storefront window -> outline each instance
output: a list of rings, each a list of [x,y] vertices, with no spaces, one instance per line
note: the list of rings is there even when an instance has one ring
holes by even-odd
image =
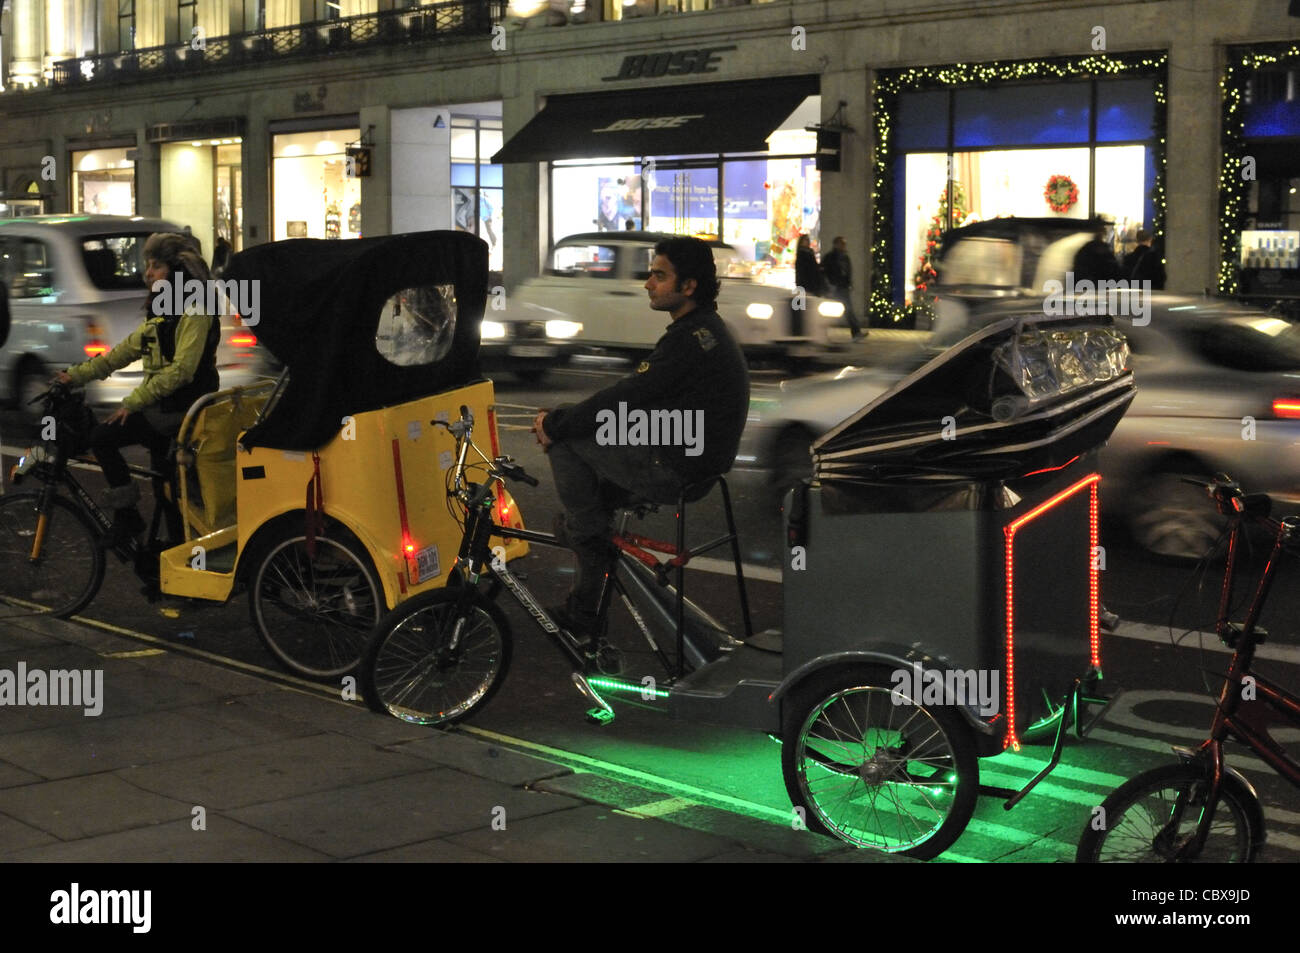
[[[503,169],[500,164],[492,164],[488,159],[502,147],[502,132],[500,119],[472,116],[453,116],[450,146],[453,211],[455,228],[473,233],[489,244],[489,269],[500,272],[504,261],[503,236],[504,193]]]
[[[360,129],[346,129],[273,135],[273,232],[275,240],[302,237],[333,239],[362,237],[361,180],[347,176],[346,146],[359,140]]]
[[[161,181],[162,217],[189,228],[200,240],[204,256],[209,262],[242,249],[242,201],[241,138],[225,138],[162,144],[161,150]]]
[[[78,213],[125,215],[135,215],[135,175],[134,162],[127,157],[128,148],[107,148],[72,152],[72,211]]]
[[[1151,145],[1155,107],[1152,79],[1094,81],[917,92],[900,95],[897,113],[898,144],[904,154],[896,181],[895,260],[905,279],[895,290],[907,304],[933,280],[932,256],[942,234],[950,228],[1002,216],[1087,219],[1096,216],[1113,222],[1117,256],[1132,248],[1137,230],[1151,224],[1154,163]]]

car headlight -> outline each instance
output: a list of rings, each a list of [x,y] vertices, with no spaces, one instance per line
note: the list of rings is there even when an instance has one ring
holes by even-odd
[[[570,338],[575,336],[583,330],[583,324],[566,320],[554,319],[546,321],[545,326],[546,336],[553,338]]]
[[[771,318],[773,313],[773,309],[771,305],[760,303],[750,303],[746,309],[746,313],[749,318],[759,320],[767,320]]]
[[[503,339],[506,335],[506,328],[504,323],[494,321],[484,320],[481,323],[481,340],[494,339]]]
[[[837,318],[842,317],[845,310],[844,305],[840,302],[827,300],[819,303],[818,308],[818,313],[824,317]]]

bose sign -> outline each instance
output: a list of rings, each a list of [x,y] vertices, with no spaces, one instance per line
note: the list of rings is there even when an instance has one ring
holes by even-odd
[[[602,81],[612,81],[717,72],[716,65],[721,59],[715,54],[736,49],[735,45],[705,49],[630,55],[624,58],[617,75],[602,77]]]
[[[677,128],[692,120],[704,118],[703,114],[668,116],[621,119],[616,120],[605,127],[593,129],[593,133],[625,131],[629,130]]]

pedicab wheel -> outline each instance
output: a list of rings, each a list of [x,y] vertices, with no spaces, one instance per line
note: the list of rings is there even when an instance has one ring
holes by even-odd
[[[331,527],[326,535],[316,537],[314,558],[309,557],[305,534],[293,530],[268,542],[253,559],[249,590],[250,615],[264,644],[279,661],[296,674],[315,679],[333,679],[352,672],[358,666],[371,631],[385,609],[382,592],[365,549],[355,537],[340,527]]]
[[[0,601],[16,608],[0,610],[0,617],[33,606],[57,617],[71,616],[86,606],[99,591],[105,572],[105,555],[98,545],[99,535],[86,515],[62,496],[53,497],[39,556],[34,562],[30,557],[39,519],[39,491],[23,491],[0,496]]]
[[[486,703],[502,682],[512,656],[509,624],[498,607],[476,592],[466,610],[461,609],[461,593],[449,588],[424,593],[400,604],[381,620],[368,647],[361,668],[361,686],[369,707],[411,723],[429,725],[449,724],[462,719]]]
[[[1099,812],[1089,818],[1079,842],[1075,861],[1082,863],[1106,862],[1139,863],[1173,862],[1178,850],[1194,835],[1206,805],[1208,782],[1204,769],[1193,762],[1161,766],[1138,775],[1123,784],[1103,801]],[[1220,796],[1205,845],[1193,863],[1251,863],[1263,838],[1263,830],[1258,830],[1248,806],[1251,796],[1238,779],[1225,772],[1221,785]]]
[[[806,826],[856,845],[930,860],[949,847],[963,831],[973,814],[978,790],[978,761],[971,731],[951,708],[918,704],[900,694],[895,705],[889,669],[879,666],[859,666],[829,670],[797,689],[784,709],[782,761],[787,790],[794,806],[803,809]]]

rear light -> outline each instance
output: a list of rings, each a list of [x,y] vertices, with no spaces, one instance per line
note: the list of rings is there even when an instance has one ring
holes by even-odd
[[[253,347],[258,343],[255,335],[246,332],[242,332],[231,336],[230,341],[231,345],[239,347]]]
[[[1274,416],[1279,418],[1288,419],[1300,419],[1300,398],[1292,397],[1274,399],[1272,406]]]
[[[105,336],[102,328],[94,322],[89,322],[86,326],[87,343],[82,347],[88,359],[108,353],[110,348],[104,341]]]

